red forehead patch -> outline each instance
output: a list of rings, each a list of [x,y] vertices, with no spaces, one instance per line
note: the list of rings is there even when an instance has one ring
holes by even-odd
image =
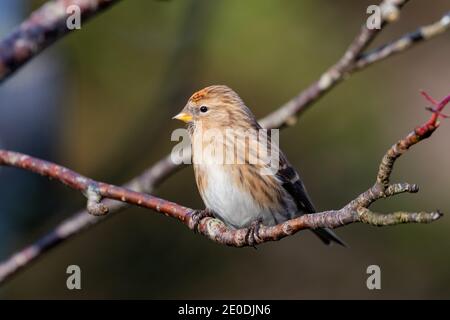
[[[207,94],[208,93],[206,89],[201,89],[203,90],[198,91],[191,96],[190,100],[194,102],[197,102],[205,98]]]

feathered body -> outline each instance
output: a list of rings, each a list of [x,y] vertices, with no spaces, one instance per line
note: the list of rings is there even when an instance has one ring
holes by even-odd
[[[254,221],[260,221],[263,225],[272,226],[306,213],[314,213],[315,209],[298,174],[272,140],[266,135],[263,140],[259,134],[261,128],[254,116],[235,92],[226,86],[219,85],[208,87],[195,93],[190,99],[180,115],[184,115],[191,136],[194,173],[199,192],[207,208],[228,225],[236,228],[249,227]],[[326,243],[333,241],[343,244],[329,229],[318,229],[313,231]],[[274,151],[277,156],[275,170],[271,161]],[[271,169],[274,174],[267,174]]]

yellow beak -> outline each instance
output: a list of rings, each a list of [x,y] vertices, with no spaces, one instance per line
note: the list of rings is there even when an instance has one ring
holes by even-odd
[[[182,121],[186,123],[192,121],[192,115],[191,115],[187,113],[182,112],[178,114],[171,119],[176,119]]]

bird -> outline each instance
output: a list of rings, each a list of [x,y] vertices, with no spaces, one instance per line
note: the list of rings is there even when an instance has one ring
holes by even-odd
[[[195,179],[200,195],[207,209],[197,211],[196,222],[205,216],[212,216],[221,220],[231,229],[249,228],[254,233],[260,225],[273,226],[302,215],[317,212],[299,175],[273,140],[271,132],[262,128],[251,111],[236,92],[225,85],[212,85],[195,92],[188,100],[182,111],[172,118],[186,122],[192,145],[192,161]],[[336,243],[347,246],[338,236],[328,228],[311,229],[326,244]],[[278,155],[274,162],[272,154]]]

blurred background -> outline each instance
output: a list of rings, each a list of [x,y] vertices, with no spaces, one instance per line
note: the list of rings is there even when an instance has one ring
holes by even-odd
[[[212,84],[226,84],[235,89],[258,117],[268,114],[302,90],[340,57],[366,17],[365,11],[371,0],[319,1],[195,0],[149,1],[123,1],[53,46],[0,86],[0,145],[59,163],[98,180],[119,184],[129,180],[169,152],[174,145],[170,140],[171,131],[182,125],[169,119],[180,109],[193,91]],[[53,250],[0,289],[1,299],[36,298],[229,298],[283,299],[350,298],[450,298],[450,222],[448,217],[430,225],[407,225],[379,228],[356,224],[337,229],[338,233],[351,247],[326,247],[309,232],[303,232],[278,242],[264,244],[256,250],[249,248],[237,249],[218,245],[190,231],[180,223],[148,210],[133,208],[120,213]],[[418,90],[424,89],[438,99],[450,93],[450,32],[354,75],[315,104],[297,124],[281,133],[281,147],[300,172],[318,209],[340,208],[373,183],[379,161],[388,147],[430,115]],[[85,200],[81,195],[58,184],[17,169],[0,168],[0,260],[43,235],[84,205]],[[450,123],[445,122],[432,138],[417,146],[397,163],[394,179],[420,184],[421,193],[377,202],[373,209],[385,212],[401,209],[450,211],[450,141]],[[438,20],[450,7],[449,0],[416,0],[406,6],[398,23],[388,26],[373,46],[380,45],[422,25]],[[203,208],[190,167],[172,176],[154,194],[194,208]],[[5,36],[43,1],[0,0],[0,36]],[[80,265],[82,272],[82,290],[69,291],[66,287],[66,267],[73,264]],[[366,268],[373,264],[380,265],[382,290],[368,291]]]

